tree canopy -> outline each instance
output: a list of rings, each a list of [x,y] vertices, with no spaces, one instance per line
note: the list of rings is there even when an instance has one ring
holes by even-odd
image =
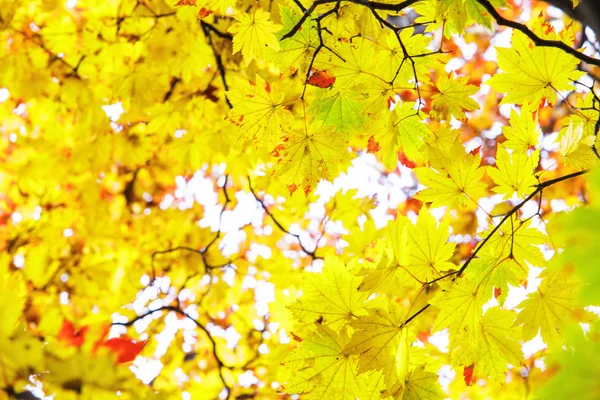
[[[3,0],[0,11],[0,399],[286,399],[355,400],[600,398],[600,253],[596,242],[600,232],[600,173],[594,170],[600,159],[596,138],[600,128],[600,49],[596,35],[600,25],[595,0],[371,0]]]

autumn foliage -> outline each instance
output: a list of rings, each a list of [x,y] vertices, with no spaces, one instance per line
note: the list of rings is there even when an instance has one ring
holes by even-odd
[[[0,8],[0,399],[318,399],[322,400],[431,399],[600,399],[600,275],[599,271],[600,181],[596,138],[600,128],[600,59],[597,32],[571,17],[594,0],[564,1],[563,10],[536,0],[110,0],[7,0]]]

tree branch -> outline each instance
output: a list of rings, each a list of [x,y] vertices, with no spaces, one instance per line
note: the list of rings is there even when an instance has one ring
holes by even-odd
[[[589,56],[582,53],[560,41],[543,39],[538,36],[526,26],[520,23],[515,22],[502,17],[490,2],[489,0],[477,0],[495,20],[499,25],[509,27],[520,31],[533,41],[537,46],[558,48],[586,63],[600,67],[600,60]]]
[[[250,178],[248,177],[249,190],[252,194],[256,200],[261,206],[265,212],[265,213],[281,231],[296,238],[303,252],[310,256],[313,260],[318,259],[323,259],[323,257],[317,256],[316,253],[317,248],[311,251],[305,247],[301,240],[299,235],[292,233],[281,224],[268,209],[263,200],[258,197],[253,188],[251,182]]]
[[[229,397],[231,390],[224,377],[222,371],[223,368],[231,369],[235,367],[225,364],[218,354],[217,349],[217,345],[212,335],[206,327],[197,320],[178,307],[172,306],[163,306],[154,310],[150,310],[144,314],[138,316],[130,321],[124,322],[113,322],[112,325],[123,326],[127,327],[132,325],[137,321],[157,312],[162,311],[171,311],[180,314],[193,322],[199,329],[203,331],[211,344],[213,355],[219,368],[219,376],[222,383],[227,391],[227,396]]]
[[[555,184],[587,173],[590,170],[583,170],[543,182],[537,185],[536,188],[528,197],[512,208],[484,239],[477,247],[458,271],[452,272],[445,275],[432,281],[427,283],[428,285],[448,277],[456,275],[457,276],[453,279],[460,278],[462,274],[477,255],[480,250],[491,238],[507,220],[526,204],[529,201],[546,188]],[[407,324],[420,314],[430,307],[430,304],[427,304],[419,310],[405,321],[402,326]]]

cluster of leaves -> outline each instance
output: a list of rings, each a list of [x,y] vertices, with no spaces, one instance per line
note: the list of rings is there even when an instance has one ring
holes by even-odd
[[[524,398],[533,395],[590,398],[597,396],[598,321],[594,310],[600,291],[594,243],[600,218],[597,203],[554,219],[555,213],[590,203],[600,193],[599,176],[585,177],[600,159],[595,140],[600,129],[599,52],[579,24],[562,15],[550,22],[544,2],[529,4],[532,18],[519,23],[524,8],[511,0],[122,0],[12,1],[0,7],[0,158],[0,399],[53,395],[60,399],[264,398],[365,399]]]

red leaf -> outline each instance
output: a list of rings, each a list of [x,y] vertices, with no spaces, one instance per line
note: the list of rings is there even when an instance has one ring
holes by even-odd
[[[468,387],[474,384],[477,378],[473,376],[474,364],[475,363],[472,364],[464,367],[464,371],[463,374],[465,383]]]
[[[499,288],[495,287],[494,290],[494,297],[497,298],[501,295],[502,291],[501,292],[501,288]]]
[[[320,70],[314,69],[311,74],[307,82],[310,85],[315,86],[321,88],[329,88],[334,84],[336,80],[335,76],[333,76],[331,72],[327,70]]]
[[[62,325],[58,335],[58,339],[65,342],[71,346],[78,348],[82,346],[85,340],[85,335],[88,330],[88,326],[84,326],[78,330],[74,326],[69,320],[65,319]]]
[[[271,91],[270,84],[267,82],[265,82],[265,89],[267,93],[270,93]]]
[[[375,153],[382,149],[381,148],[378,142],[375,141],[373,136],[371,136],[368,140],[367,148],[367,152],[370,153]]]
[[[180,0],[174,5],[177,6],[196,6],[196,0]]]
[[[198,18],[201,19],[205,18],[211,14],[213,13],[213,11],[204,7],[203,7],[199,10],[198,14]]]
[[[126,335],[123,335],[117,338],[113,338],[108,340],[102,344],[102,347],[108,348],[109,350],[117,355],[117,363],[121,364],[128,362],[133,361],[146,345],[147,341],[136,341],[132,339]]]

